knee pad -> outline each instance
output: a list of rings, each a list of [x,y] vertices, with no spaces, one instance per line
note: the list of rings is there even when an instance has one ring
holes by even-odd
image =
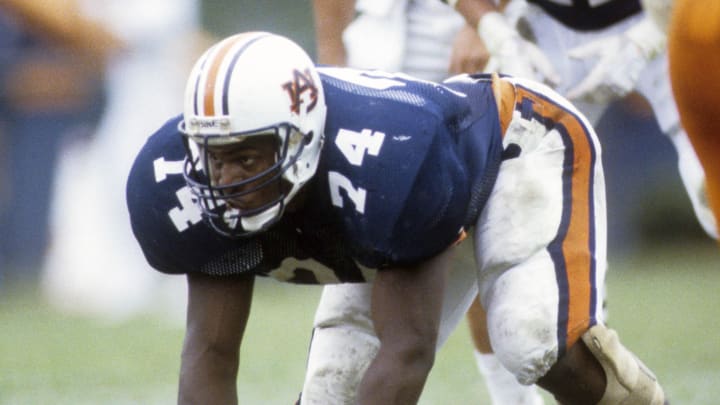
[[[616,332],[602,325],[595,325],[582,335],[582,339],[605,371],[607,382],[605,393],[598,405],[662,405],[664,401],[664,393],[655,376],[638,358],[622,345]]]
[[[553,294],[549,294],[556,286],[554,269],[548,256],[541,254],[533,257],[505,272],[492,283],[492,288],[486,289],[482,295],[482,301],[487,313],[487,326],[492,348],[498,359],[506,369],[514,375],[521,384],[526,385],[534,384],[538,379],[545,375],[558,359],[558,346],[556,329],[557,301]]]

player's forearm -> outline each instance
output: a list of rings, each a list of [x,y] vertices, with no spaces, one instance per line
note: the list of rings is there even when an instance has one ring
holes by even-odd
[[[186,348],[183,352],[181,365],[178,398],[178,405],[227,404],[237,404],[237,397],[236,386],[238,366],[238,354],[220,352],[212,348],[194,349],[190,350]]]
[[[434,360],[434,350],[426,351],[419,353],[391,353],[381,348],[365,374],[358,390],[358,405],[390,404],[414,404],[418,402]]]
[[[482,17],[490,12],[496,12],[500,10],[492,0],[446,0],[446,2],[455,8],[465,19],[468,24],[473,27],[477,27]]]
[[[215,277],[198,274],[189,274],[188,279],[189,297],[188,301],[186,333],[181,360],[178,403],[183,405],[228,404],[237,404],[236,382],[239,364],[239,356],[242,339],[249,314],[254,280],[252,276],[234,277]]]
[[[390,269],[378,272],[373,284],[371,311],[373,324],[380,342],[379,350],[363,377],[358,392],[359,403],[363,405],[380,404],[415,404],[418,400],[434,362],[443,303],[443,297],[449,268],[453,258],[454,248],[450,247],[434,257],[413,266]]]
[[[355,0],[313,0],[313,10],[317,51],[317,61],[323,64],[342,65],[346,65],[346,51],[342,39],[342,34],[345,29],[352,21],[355,15]]]

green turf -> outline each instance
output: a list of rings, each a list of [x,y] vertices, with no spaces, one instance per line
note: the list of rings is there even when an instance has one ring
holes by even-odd
[[[57,313],[45,305],[34,288],[26,286],[5,286],[0,293],[0,405],[173,404],[175,399],[178,359],[183,333],[180,327],[148,317],[118,324],[111,324]],[[633,349],[658,374],[674,404],[716,405],[720,395],[720,253],[712,245],[703,245],[694,251],[669,248],[611,263],[608,281],[611,325],[619,331],[625,344]],[[295,287],[264,280],[259,283],[242,356],[239,387],[242,404],[291,404],[301,386],[306,350],[313,313],[320,290],[315,287]],[[467,330],[463,323],[440,353],[421,401],[422,405],[469,404],[488,403],[484,386],[474,367]]]

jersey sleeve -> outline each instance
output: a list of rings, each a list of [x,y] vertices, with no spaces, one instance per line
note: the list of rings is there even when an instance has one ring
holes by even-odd
[[[182,173],[185,151],[177,126],[180,119],[179,115],[168,121],[150,137],[134,161],[126,186],[126,198],[133,232],[149,264],[158,271],[173,274],[197,272],[210,272],[217,267],[229,267],[219,272],[229,274],[251,270],[257,264],[252,261],[253,241],[249,240],[242,243],[218,235],[208,226],[203,223],[200,209],[194,204],[190,190],[186,185]],[[223,261],[231,257],[245,257],[245,261],[223,265]]]

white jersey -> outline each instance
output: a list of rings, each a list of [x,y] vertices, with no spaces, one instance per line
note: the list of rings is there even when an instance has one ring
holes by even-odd
[[[378,69],[388,71],[400,71],[426,80],[441,81],[449,75],[448,70],[453,38],[464,25],[464,20],[457,12],[447,5],[437,0],[359,0],[356,6],[358,16],[343,33],[343,40],[348,54],[348,66],[367,69]]]

